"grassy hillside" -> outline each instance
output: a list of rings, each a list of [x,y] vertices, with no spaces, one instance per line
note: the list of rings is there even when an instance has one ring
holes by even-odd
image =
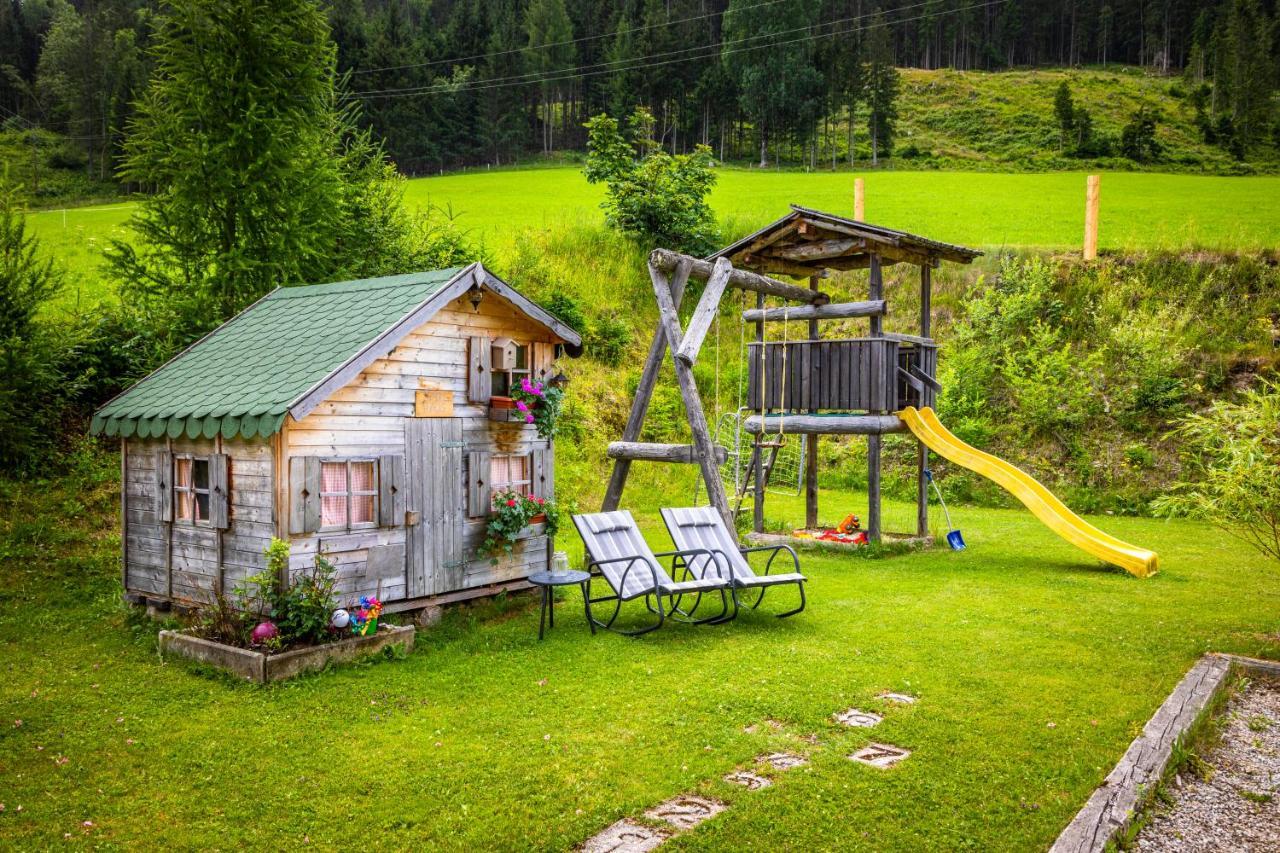
[[[1012,174],[884,171],[865,172],[868,220],[986,249],[1033,248],[1065,249],[1078,246],[1082,235],[1084,173]],[[1280,177],[1210,177],[1137,173],[1107,173],[1103,179],[1100,244],[1104,250],[1205,248],[1248,251],[1280,245]],[[600,187],[588,185],[575,167],[466,173],[409,181],[407,199],[412,206],[434,205],[451,209],[465,227],[484,239],[504,270],[512,267],[520,244],[532,234],[569,227],[603,227]],[[848,211],[852,204],[852,177],[846,173],[809,173],[722,168],[712,198],[727,241],[781,216],[792,201],[832,211]],[[72,273],[62,304],[70,308],[90,306],[108,292],[99,270],[102,248],[113,238],[128,238],[124,224],[132,206],[117,204],[104,207],[32,212],[29,220],[33,230]]]
[[[974,72],[903,70],[899,155],[892,163],[909,169],[926,165],[946,169],[1051,170],[1088,168],[1172,170],[1232,174],[1273,172],[1280,168],[1280,151],[1267,145],[1250,153],[1247,162],[1239,163],[1221,148],[1203,143],[1194,122],[1195,112],[1187,97],[1189,86],[1179,79],[1156,75],[1139,68],[1117,66],[1111,69],[1039,69],[996,72]],[[1115,139],[1140,105],[1158,110],[1161,116],[1157,137],[1166,150],[1160,161],[1141,166],[1119,156],[1088,161],[1065,156],[1058,152],[1059,136],[1053,105],[1055,91],[1064,80],[1070,85],[1076,106],[1089,110],[1097,133]]]

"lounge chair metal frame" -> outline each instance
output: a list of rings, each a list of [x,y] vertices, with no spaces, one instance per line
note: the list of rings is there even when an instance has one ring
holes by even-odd
[[[727,573],[732,580],[734,595],[740,604],[754,610],[760,606],[768,589],[774,586],[793,584],[797,586],[800,599],[799,607],[777,614],[777,618],[785,618],[802,612],[807,606],[805,587],[807,579],[801,572],[798,555],[791,546],[784,544],[734,548],[741,561],[737,566],[724,547],[704,547],[692,550],[708,551],[714,556],[718,576],[723,577]],[[661,514],[672,540],[678,545],[688,540],[681,528],[686,526],[676,520],[676,512],[702,512],[702,508],[692,509],[663,508]],[[771,575],[774,562],[782,552],[788,554],[793,562],[792,572],[781,575]],[[747,554],[771,552],[763,574],[757,574],[747,559]],[[723,522],[714,509],[707,508],[704,521],[698,522],[697,527],[719,527],[723,533]],[[751,590],[759,590],[753,602],[747,603],[742,594]],[[686,566],[686,571],[697,577],[697,566]]]
[[[733,620],[738,613],[738,601],[732,584],[722,575],[717,558],[707,549],[692,549],[654,553],[645,546],[643,553],[596,559],[591,547],[596,531],[582,531],[586,516],[574,516],[573,520],[581,535],[587,552],[586,570],[593,578],[602,577],[612,590],[613,595],[587,596],[586,605],[588,618],[594,625],[627,636],[639,636],[660,628],[668,619],[689,624],[719,624]],[[623,603],[643,597],[647,610],[658,617],[653,623],[633,630],[614,627]],[[710,617],[697,617],[704,595],[711,592],[719,592],[722,604],[721,611]],[[647,570],[652,583],[630,594],[625,594],[628,575],[638,567],[641,573]],[[699,558],[716,564],[716,577],[697,576],[692,569],[690,561]],[[605,621],[596,619],[591,605],[614,601],[613,611]],[[659,563],[664,558],[671,558],[672,574],[682,567],[684,580],[674,580]],[[616,577],[604,567],[626,564],[620,576]],[[686,597],[693,597],[693,605],[686,609],[683,605]],[[635,522],[627,512],[626,516],[634,530]]]

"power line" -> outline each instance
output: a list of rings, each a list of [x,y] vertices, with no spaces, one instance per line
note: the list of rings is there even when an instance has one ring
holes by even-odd
[[[650,63],[649,60],[699,52],[703,52],[683,59],[698,59],[713,53],[721,54],[735,52],[723,50],[726,46],[773,38],[791,33],[811,31],[815,24],[809,24],[772,33],[763,33],[707,45],[699,45],[661,52],[651,56],[597,63],[551,73],[552,77],[539,77],[539,71],[475,81],[477,85],[440,83],[425,84],[418,86],[372,90],[351,93],[351,97],[365,97],[395,94],[429,94],[478,88],[492,88],[478,84],[541,82],[546,82],[580,76],[590,76],[611,71],[628,71],[671,63]],[[872,17],[874,12],[836,20],[817,26],[833,26],[839,24],[853,22]],[[904,10],[928,5],[928,0],[903,7]],[[814,36],[819,37],[844,33],[827,33]],[[789,44],[796,40],[778,43]]]
[[[706,45],[654,54],[658,57],[702,51],[699,55],[682,56],[657,62],[642,60],[629,60],[588,65],[543,77],[528,74],[480,80],[472,84],[438,84],[351,93],[345,97],[367,99],[468,92],[522,85],[539,84],[654,68],[692,60],[739,53],[845,35],[862,31],[866,27],[856,26],[838,31],[811,34],[786,40],[724,50],[725,45],[738,44],[787,33],[810,30],[816,25],[808,25],[776,33],[753,36],[713,45]],[[885,22],[888,25],[904,24],[924,19],[1003,4],[1007,0],[986,0],[982,2]],[[823,23],[816,26],[827,26],[860,21],[875,15],[871,13]],[[902,8],[909,9],[929,4],[922,2]],[[621,62],[633,63],[614,68],[607,67]]]
[[[643,31],[660,27],[666,27],[721,16],[726,16],[731,12],[741,12],[776,4],[784,0],[765,0],[759,3],[736,10],[727,10],[723,13],[711,12],[675,20],[659,22],[608,32],[530,47],[516,48],[488,53],[475,54],[468,56],[432,60],[424,62],[364,69],[352,69],[349,73],[353,76],[388,71],[401,70],[447,64],[458,64],[480,59],[488,59],[533,50],[542,50]]]

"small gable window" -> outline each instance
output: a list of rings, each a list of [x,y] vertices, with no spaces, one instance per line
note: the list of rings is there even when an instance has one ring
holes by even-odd
[[[183,455],[174,457],[174,490],[175,510],[174,517],[179,520],[193,522],[208,522],[210,518],[210,463],[208,457],[189,456]]]
[[[376,526],[377,519],[375,504],[377,489],[374,460],[351,459],[326,461],[321,462],[321,529],[344,529]]]

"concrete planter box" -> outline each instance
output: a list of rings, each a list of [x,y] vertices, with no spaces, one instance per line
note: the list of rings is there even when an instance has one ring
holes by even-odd
[[[347,662],[376,653],[390,646],[401,646],[406,653],[412,650],[416,630],[411,626],[393,626],[383,624],[375,635],[342,640],[318,646],[293,650],[271,655],[264,652],[239,648],[178,631],[160,631],[159,647],[162,654],[180,656],[216,667],[251,682],[262,683],[286,679],[305,672],[323,669],[329,662]]]

